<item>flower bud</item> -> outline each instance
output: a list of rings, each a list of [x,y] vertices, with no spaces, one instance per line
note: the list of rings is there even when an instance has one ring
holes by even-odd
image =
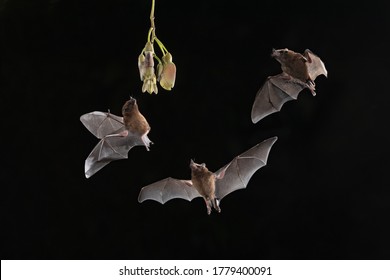
[[[156,77],[154,67],[154,62],[153,58],[154,52],[153,46],[151,42],[147,42],[144,49],[143,54],[141,54],[138,58],[138,65],[140,76],[141,81],[145,82],[143,83],[142,92],[146,91],[151,94],[151,93],[155,92],[157,94],[158,91],[156,82]]]
[[[163,69],[163,65],[160,61],[157,66],[157,80],[160,81],[161,76]]]
[[[170,90],[174,87],[176,75],[176,67],[174,63],[172,61],[172,56],[170,53],[166,53],[162,58],[163,65],[161,66],[162,70],[158,71],[159,76],[158,74],[160,85],[166,90]]]
[[[145,80],[144,79],[145,71],[144,63],[145,59],[145,56],[142,54],[140,54],[138,58],[138,65],[140,76],[141,81]]]

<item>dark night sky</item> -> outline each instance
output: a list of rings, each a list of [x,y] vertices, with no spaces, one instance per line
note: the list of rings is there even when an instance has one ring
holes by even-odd
[[[0,5],[0,47],[1,61],[0,94],[3,115],[2,122],[1,245],[1,259],[332,259],[390,259],[390,184],[387,176],[390,167],[389,130],[389,41],[390,27],[389,7],[369,1],[355,3],[284,1],[163,1],[157,0],[156,13],[157,35],[172,54],[178,70],[175,88],[171,93],[160,89],[158,96],[142,93],[136,60],[145,43],[149,24],[150,1],[132,0],[91,1],[83,0],[1,0]],[[149,200],[139,205],[137,197],[141,187],[170,176],[185,179],[191,175],[188,165],[190,158],[206,163],[211,170],[217,170],[237,155],[272,135],[279,137],[270,154],[268,164],[254,175],[247,188],[227,196],[221,203],[222,213],[208,216],[202,198],[193,201],[173,200],[164,205]],[[155,143],[147,153],[142,146],[131,149],[128,160],[114,161],[88,180],[83,176],[84,160],[97,142],[78,120],[82,114],[96,110],[117,113],[130,94],[137,99],[140,109],[152,127],[149,137]],[[322,76],[317,79],[317,96],[313,97],[306,89],[296,101],[286,103],[280,113],[270,115],[255,125],[250,120],[250,110],[257,91],[268,76],[280,73],[280,65],[270,57],[271,48],[285,48],[301,52],[308,48],[323,58],[329,73],[328,79]]]

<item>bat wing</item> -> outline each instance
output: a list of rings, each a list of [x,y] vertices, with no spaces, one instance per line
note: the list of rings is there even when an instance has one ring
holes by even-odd
[[[139,194],[138,200],[140,203],[146,200],[154,200],[159,202],[163,204],[168,201],[175,198],[179,198],[184,199],[190,201],[195,198],[201,196],[192,184],[191,180],[180,180],[169,177],[165,179],[161,180],[149,185],[142,188]]]
[[[88,178],[95,174],[97,172],[112,161],[117,160],[124,159],[128,159],[128,151],[135,146],[145,145],[142,140],[139,136],[130,133],[126,136],[122,136],[119,134],[115,134],[104,136],[94,148],[87,158],[85,162],[85,176]]]
[[[99,139],[101,139],[107,135],[115,133],[124,128],[123,118],[112,114],[108,112],[103,112],[95,111],[90,113],[85,114],[80,117],[80,120],[89,131]]]
[[[284,74],[268,77],[266,81],[257,94],[254,101],[251,114],[252,122],[256,123],[268,115],[280,111],[284,103],[288,101],[296,99],[300,91],[305,88],[304,84],[295,82],[295,80]]]
[[[252,176],[257,170],[266,165],[268,156],[273,144],[277,141],[277,137],[272,137],[258,144],[242,154],[236,157],[228,164],[216,172],[216,176],[219,177],[219,174],[224,172],[225,173],[222,179],[216,180],[216,197],[220,200],[225,196],[234,191],[240,189],[246,188],[247,185]]]
[[[312,81],[314,81],[319,75],[323,75],[327,78],[327,71],[324,64],[320,58],[309,50],[310,49],[306,49],[303,55],[307,58],[308,62],[307,63],[309,75]]]

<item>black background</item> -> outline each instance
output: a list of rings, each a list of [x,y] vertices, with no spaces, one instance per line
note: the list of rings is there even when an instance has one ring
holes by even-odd
[[[161,89],[158,95],[142,94],[136,59],[145,45],[149,23],[150,1],[132,0],[89,1],[83,0],[1,0],[1,76],[0,80],[2,164],[1,201],[1,258],[12,259],[286,259],[390,259],[390,184],[387,175],[389,171],[389,47],[389,7],[369,1],[351,3],[295,1],[160,1],[156,3],[156,34],[172,54],[177,67],[176,86],[170,93]],[[149,200],[139,205],[137,197],[141,187],[169,176],[186,179],[190,177],[189,159],[207,163],[210,170],[217,170],[239,154],[265,139],[275,135],[279,137],[270,154],[268,164],[254,175],[247,188],[226,197],[221,203],[222,213],[208,216],[202,198],[193,201],[173,200],[164,205]],[[147,153],[142,146],[131,149],[128,160],[114,161],[88,180],[83,176],[84,160],[98,141],[79,122],[80,115],[97,110],[118,114],[130,94],[137,99],[140,109],[152,127],[149,137],[155,143]],[[285,47],[301,53],[308,48],[321,57],[330,73],[328,78],[321,76],[316,80],[318,96],[314,97],[306,90],[294,101],[285,104],[281,112],[271,115],[254,125],[250,118],[250,110],[257,91],[268,76],[280,73],[280,66],[270,55],[271,49]]]

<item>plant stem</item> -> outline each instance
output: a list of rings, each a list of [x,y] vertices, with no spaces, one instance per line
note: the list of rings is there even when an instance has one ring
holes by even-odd
[[[155,0],[152,0],[152,4],[150,16],[151,26],[150,30],[152,34],[151,33],[152,37],[150,41],[150,34],[149,32],[148,41],[149,41],[153,42],[151,43],[153,44],[155,37],[155,25],[154,21],[155,17],[154,16],[155,4]]]
[[[168,54],[168,51],[161,41],[156,37],[155,38],[155,39],[160,48],[160,49],[162,52],[164,56],[167,52]]]
[[[158,56],[154,54],[155,55],[153,55],[155,59],[160,63],[158,64],[162,64],[162,62],[158,57]]]
[[[151,42],[151,36],[153,29],[154,28],[150,27],[148,33],[148,37],[147,35],[148,40],[146,41]]]

